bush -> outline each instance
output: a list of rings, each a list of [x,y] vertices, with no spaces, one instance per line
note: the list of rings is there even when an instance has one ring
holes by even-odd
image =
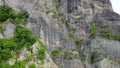
[[[103,58],[102,54],[96,51],[94,51],[91,56],[91,60],[90,61],[92,64],[98,62],[103,59]]]
[[[12,57],[11,54],[11,50],[15,50],[13,49],[17,46],[16,45],[11,39],[0,39],[0,60],[4,60],[8,59]]]
[[[16,30],[16,32],[13,38],[14,39],[14,43],[15,41],[18,45],[17,49],[19,49],[23,47],[25,45],[27,45],[29,48],[29,46],[34,44],[37,40],[37,37],[32,35],[30,31],[31,30],[29,30],[26,28],[24,28],[20,26],[18,26]]]
[[[73,55],[73,53],[71,52],[66,52],[68,51],[64,52],[64,56],[69,57]]]
[[[92,37],[95,37],[97,31],[96,26],[93,22],[91,25],[90,33]]]
[[[0,61],[0,67],[3,68],[9,68],[8,64],[6,63],[8,62]]]
[[[113,36],[113,39],[119,41],[120,41],[120,34],[116,34],[118,35]]]
[[[112,30],[113,32],[112,28],[109,27],[104,33],[104,35],[103,35],[105,38],[112,39]]]
[[[26,28],[24,28],[20,26],[18,28],[17,26],[16,32],[13,38],[7,39],[2,38],[4,39],[0,39],[0,61],[2,61],[6,60],[10,58],[12,58],[11,51],[14,50],[12,51],[19,50],[22,48],[24,47],[22,46],[27,46],[27,48],[34,44],[37,40],[37,37],[32,35],[30,31]]]
[[[82,55],[82,59],[85,60],[87,58],[86,54],[83,53]]]
[[[60,57],[61,55],[61,51],[59,50],[53,50],[52,53],[55,57]]]
[[[80,45],[81,41],[80,43],[80,40],[76,40],[75,43],[76,45]]]
[[[26,62],[24,61],[18,61],[18,62],[8,68],[26,68]]]
[[[10,6],[6,5],[2,5],[1,7],[0,5],[0,22],[3,22],[7,20],[8,19],[12,19],[12,22],[17,24],[24,23],[27,19],[29,16],[29,15],[26,11],[22,11],[18,13],[15,12]]]
[[[31,68],[36,68],[36,65],[34,64],[32,64],[28,67]]]
[[[41,44],[38,55],[38,59],[40,59],[43,64],[46,57],[46,49],[42,43],[42,42],[39,43]]]
[[[29,17],[29,15],[26,11],[22,11],[18,13],[14,13],[13,18],[12,16],[13,22],[13,23],[20,24],[21,23],[25,23],[26,22],[28,17]]]
[[[13,12],[14,12],[12,8],[10,6],[6,5],[2,5],[1,7],[0,5],[0,22],[4,22],[5,21],[12,16],[13,16]]]

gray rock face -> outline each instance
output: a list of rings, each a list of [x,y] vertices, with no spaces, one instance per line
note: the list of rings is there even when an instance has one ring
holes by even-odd
[[[120,59],[120,48],[119,50],[120,46],[120,42],[115,41],[111,41],[103,38],[98,38],[97,36],[97,38],[92,40],[91,43],[92,41],[91,46],[93,52],[96,48],[97,51],[97,49],[101,52],[107,55],[109,55],[109,57],[117,59]]]
[[[29,14],[28,23],[24,26],[31,30],[33,34],[37,35],[41,41],[45,44],[49,52],[50,51],[57,49],[59,49],[61,52],[63,57],[57,58],[58,59],[53,59],[58,66],[62,66],[64,68],[95,68],[97,67],[93,64],[89,64],[86,59],[85,61],[82,60],[81,62],[81,58],[77,58],[70,57],[73,59],[68,59],[64,58],[64,52],[67,51],[71,51],[77,49],[82,50],[86,50],[89,54],[97,48],[97,51],[99,51],[104,54],[111,57],[113,59],[120,58],[120,43],[115,41],[112,41],[104,39],[98,38],[89,41],[93,42],[87,46],[87,44],[84,44],[81,45],[79,49],[78,45],[76,48],[75,41],[77,39],[83,40],[86,42],[90,37],[90,25],[91,23],[95,23],[97,27],[99,33],[103,31],[102,27],[104,27],[110,25],[112,26],[114,31],[112,32],[115,34],[119,34],[120,32],[120,15],[114,13],[111,5],[110,0],[5,0],[5,3],[9,5],[15,10],[19,12],[20,11],[24,10],[28,12]],[[4,30],[5,37],[10,37],[14,34],[15,26],[12,24],[8,24],[5,24],[5,32]],[[100,65],[99,68],[108,68],[109,66],[107,65],[104,67],[104,64],[97,63],[99,64],[96,65]],[[73,38],[68,37],[71,33],[73,36]],[[117,67],[113,66],[112,68],[117,68],[119,65],[119,63]],[[2,3],[2,2],[0,3],[1,5]]]
[[[7,23],[3,25],[3,29],[5,30],[4,33],[3,33],[6,38],[8,38],[13,37],[15,32],[16,26],[14,24],[10,23]]]

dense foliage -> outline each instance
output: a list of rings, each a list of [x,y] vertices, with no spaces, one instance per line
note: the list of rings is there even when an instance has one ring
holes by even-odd
[[[14,12],[12,8],[7,5],[3,5],[1,6],[0,7],[0,22],[3,22],[7,20],[7,19],[12,17],[13,13]]]
[[[32,35],[30,31],[26,28],[19,26],[18,26],[16,30],[16,32],[14,36],[15,37],[13,37],[9,39],[0,39],[0,63],[1,65],[2,61],[4,61],[12,57],[11,52],[11,51],[20,50],[22,48],[24,47],[22,46],[30,47],[30,45],[33,45],[37,39],[37,37]]]
[[[14,39],[14,43],[15,42],[18,44],[17,49],[19,49],[23,47],[25,45],[29,46],[28,47],[33,44],[34,44],[37,39],[37,37],[32,35],[29,29],[21,27],[22,26],[18,26],[16,30],[16,32],[13,38]]]
[[[14,64],[14,65],[8,67],[11,68],[26,68],[26,62],[24,61],[19,61]]]
[[[0,22],[3,22],[9,19],[11,19],[13,23],[18,23],[16,24],[21,23],[22,23],[26,21],[29,16],[29,14],[25,11],[20,12],[16,13],[10,6],[6,5],[1,5],[0,8]]]
[[[26,11],[16,12],[8,5],[1,5],[0,8],[0,29],[1,33],[3,29],[2,27],[2,24],[9,19],[9,21],[10,21],[16,25],[16,27],[17,25],[15,35],[13,37],[6,39],[8,38],[4,38],[0,39],[0,68],[25,68],[26,64],[24,61],[17,61],[13,66],[9,66],[7,63],[7,60],[13,57],[14,56],[10,53],[13,51],[17,53],[18,53],[19,50],[24,47],[30,48],[30,46],[34,44],[37,40],[37,37],[32,35],[32,34],[29,29],[25,28],[19,25],[26,22],[27,22],[27,17],[28,19],[29,15]]]

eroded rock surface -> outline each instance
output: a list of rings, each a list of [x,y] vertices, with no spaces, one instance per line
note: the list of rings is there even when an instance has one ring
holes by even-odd
[[[90,33],[90,26],[93,22],[96,25],[97,29],[97,31],[99,35],[106,30],[109,25],[112,26],[113,30],[113,34],[115,35],[120,33],[120,15],[119,15],[113,11],[110,0],[5,0],[5,2],[1,0],[0,4],[2,4],[4,3],[9,5],[15,10],[18,12],[23,10],[28,12],[29,14],[28,23],[25,25],[23,25],[31,30],[33,34],[37,35],[42,42],[44,43],[47,48],[48,52],[50,52],[57,49],[61,51],[61,53],[62,53],[60,58],[53,58],[50,54],[49,58],[52,58],[52,62],[53,61],[59,66],[51,67],[53,68],[61,67],[66,68],[109,68],[109,64],[111,68],[118,68],[120,65],[118,62],[117,65],[111,65],[110,62],[111,62],[108,58],[106,61],[106,57],[105,56],[109,56],[112,60],[113,64],[117,62],[116,59],[120,59],[120,42],[118,41],[109,40],[102,38],[99,37],[95,38],[91,38]],[[10,37],[14,35],[15,27],[16,26],[11,23],[6,23],[4,26],[5,30],[4,33],[4,37]],[[95,51],[99,52],[103,54],[102,60],[98,61],[100,63],[95,62],[94,64],[90,64],[88,60],[89,57],[91,57],[93,51]],[[79,54],[79,56],[86,52],[87,56],[80,57],[74,58],[76,57],[71,57],[65,58],[64,52],[67,51],[73,52],[71,51],[76,50]],[[75,40],[82,40],[81,45],[79,44],[81,46],[76,46]],[[47,63],[43,66],[46,68],[50,68],[50,67],[46,67],[48,65],[53,65],[51,64],[47,64]],[[33,52],[36,53],[37,50],[34,46]],[[27,51],[24,51],[23,54],[25,57]],[[1,34],[0,33],[0,38],[3,38],[3,35]],[[32,60],[29,64],[34,63]]]

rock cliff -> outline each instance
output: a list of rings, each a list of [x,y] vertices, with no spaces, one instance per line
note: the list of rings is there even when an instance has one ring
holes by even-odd
[[[48,57],[43,67],[46,68],[119,68],[120,66],[120,19],[120,15],[114,12],[111,4],[110,0],[0,0],[0,5],[6,4],[13,8],[16,12],[25,11],[29,12],[29,16],[26,24],[22,25],[23,26],[31,30],[34,35],[38,36],[39,40],[39,41],[43,42],[43,43],[47,49],[47,55]],[[15,31],[16,27],[13,23],[9,22],[5,24],[3,24],[4,31],[0,34],[0,38],[9,38],[13,36]],[[34,62],[34,58],[31,62],[28,62],[26,68],[28,68],[28,65],[32,63],[36,63],[36,68],[41,68],[37,62],[38,61]],[[25,52],[24,48],[20,55],[26,55],[26,50]],[[51,61],[48,64],[47,61]],[[57,54],[57,56],[55,52],[59,53]]]

